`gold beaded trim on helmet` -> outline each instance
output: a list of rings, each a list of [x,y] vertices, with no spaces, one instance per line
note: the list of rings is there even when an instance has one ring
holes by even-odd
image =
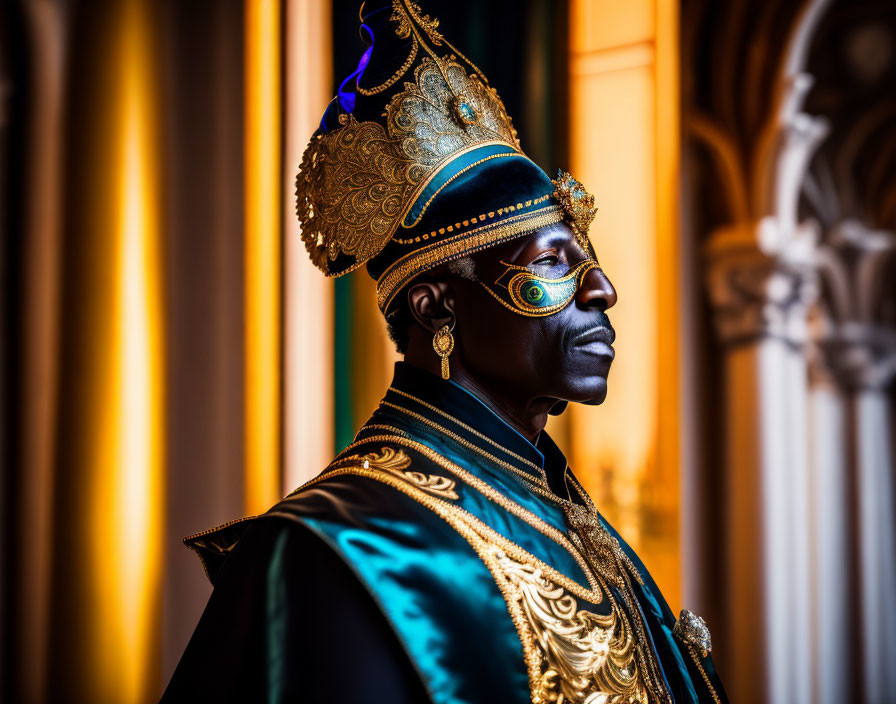
[[[391,265],[377,280],[377,301],[381,311],[386,312],[395,295],[416,276],[439,265],[476,252],[493,245],[563,221],[563,214],[559,206],[551,204],[536,210],[524,212],[494,222],[490,222],[410,253]],[[505,207],[428,233],[428,237],[449,232],[547,201],[550,195]]]
[[[400,244],[411,244],[436,238],[437,236],[451,233],[464,227],[468,227],[472,224],[483,223],[497,216],[503,215],[506,212],[514,212],[525,207],[531,207],[539,204],[549,199],[551,195],[546,195],[539,198],[525,201],[512,205],[472,217],[448,226],[437,228],[430,232],[414,237],[402,239],[393,237],[391,241]]]

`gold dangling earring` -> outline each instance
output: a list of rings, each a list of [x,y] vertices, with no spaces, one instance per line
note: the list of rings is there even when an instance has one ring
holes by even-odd
[[[441,374],[443,379],[448,380],[450,375],[449,372],[449,357],[453,350],[454,346],[454,339],[451,331],[453,327],[453,322],[451,328],[447,325],[442,326],[435,335],[433,339],[433,347],[435,351],[441,358]]]

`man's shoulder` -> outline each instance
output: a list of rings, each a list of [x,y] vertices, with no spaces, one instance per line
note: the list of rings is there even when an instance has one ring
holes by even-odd
[[[298,510],[328,510],[333,508],[333,499],[352,498],[361,501],[367,496],[400,493],[416,498],[427,496],[448,500],[457,498],[453,490],[456,483],[455,478],[447,466],[436,461],[443,458],[430,448],[418,442],[407,440],[374,439],[361,442],[345,451],[317,476],[288,495],[272,508],[271,512]]]
[[[304,534],[311,533],[321,537],[320,526],[357,529],[362,526],[372,530],[395,521],[417,521],[428,515],[427,504],[431,499],[450,500],[457,497],[454,491],[455,482],[416,449],[383,441],[372,445],[366,444],[356,452],[351,450],[344,452],[318,475],[283,498],[263,514],[241,518],[184,538],[184,544],[197,554],[210,581],[214,584],[220,569],[240,543],[246,543],[249,535],[272,535],[279,531],[297,528]]]

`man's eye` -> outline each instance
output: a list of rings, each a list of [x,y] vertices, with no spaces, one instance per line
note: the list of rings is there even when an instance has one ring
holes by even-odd
[[[556,255],[546,255],[539,258],[532,262],[532,265],[541,265],[552,266],[556,265],[560,261]]]

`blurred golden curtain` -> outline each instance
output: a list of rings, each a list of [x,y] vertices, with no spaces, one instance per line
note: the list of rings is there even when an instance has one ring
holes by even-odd
[[[3,643],[2,698],[12,701],[156,702],[211,592],[197,561],[181,544],[182,536],[268,506],[284,492],[283,440],[296,420],[284,415],[284,344],[297,365],[321,369],[331,353],[332,313],[325,295],[312,294],[298,304],[286,301],[285,237],[296,237],[286,213],[292,210],[291,174],[329,90],[329,3],[310,0],[182,3],[135,0],[112,2],[21,0],[0,11],[15,39],[10,61],[0,64],[0,85],[11,86],[8,116],[0,118],[3,147],[10,147],[3,201],[12,203],[8,225],[21,235],[9,243],[11,281],[10,390],[9,459],[3,469]],[[324,375],[302,389],[304,403],[323,412],[317,433],[295,433],[317,465],[332,445],[326,434],[332,390]],[[303,337],[288,347],[283,319],[298,311]],[[287,93],[285,80],[318,87]]]
[[[93,42],[75,35],[70,68],[79,81],[69,88],[83,97],[72,103],[67,134],[59,392],[57,466],[54,487],[50,661],[47,676],[50,699],[138,702],[148,700],[159,691],[161,596],[164,524],[165,388],[163,270],[160,117],[160,77],[158,69],[159,18],[146,3],[133,0],[96,12],[85,11],[78,19],[95,23]]]
[[[282,248],[280,215],[281,131],[281,8],[278,0],[251,0],[245,5],[245,139],[245,216],[244,239],[245,267],[245,388],[246,514],[256,514],[264,511],[280,497],[281,415],[280,397],[281,387],[281,302]]]

